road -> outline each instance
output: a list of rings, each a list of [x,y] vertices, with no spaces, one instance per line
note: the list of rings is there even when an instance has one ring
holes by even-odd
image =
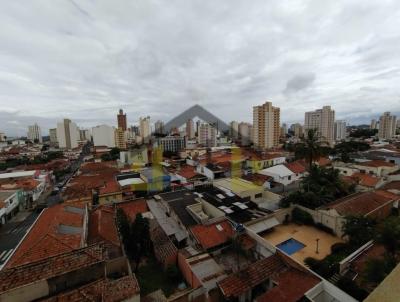
[[[19,217],[23,218],[22,222],[17,216],[0,229],[0,270],[6,261],[11,255],[19,243],[35,221],[39,215],[43,208],[52,206],[59,203],[63,202],[60,193],[53,195],[50,194],[51,190],[44,191],[39,199],[37,209],[30,213],[24,212],[18,213]],[[82,153],[77,160],[72,163],[71,166],[72,173],[68,174],[64,179],[63,184],[67,184],[69,180],[73,177],[79,168],[83,161],[84,156],[90,152],[90,146],[88,145],[83,148]]]

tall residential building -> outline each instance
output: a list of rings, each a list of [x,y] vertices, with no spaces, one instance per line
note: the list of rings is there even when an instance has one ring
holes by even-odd
[[[117,148],[122,149],[126,149],[126,139],[125,132],[122,128],[118,128],[117,130],[116,128],[114,133],[115,139],[115,144]]]
[[[295,137],[299,138],[303,137],[304,133],[304,131],[303,126],[299,123],[294,123],[296,124],[292,124],[290,128],[293,133]]]
[[[236,121],[232,121],[230,124],[230,135],[232,139],[238,139],[239,135],[239,123]]]
[[[124,114],[122,109],[120,109],[119,112],[118,116],[117,114],[118,128],[122,128],[123,131],[126,131],[127,129],[127,119],[126,114]]]
[[[79,140],[82,141],[89,141],[91,140],[91,136],[89,130],[87,129],[79,129]]]
[[[378,129],[378,124],[376,120],[377,119],[373,119],[371,120],[370,129]]]
[[[38,124],[36,123],[33,125],[28,126],[28,130],[27,137],[30,141],[34,142],[36,141],[40,143],[42,143],[42,137],[41,130]]]
[[[287,124],[285,123],[283,123],[280,129],[280,136],[284,138],[285,138],[288,132]]]
[[[135,136],[139,136],[140,134],[140,130],[139,126],[131,126],[131,130]]]
[[[266,102],[265,104],[258,106],[253,106],[253,141],[255,148],[259,148],[263,149],[276,147],[279,143],[280,129],[280,108],[272,106],[272,102]]]
[[[193,119],[188,119],[186,123],[186,137],[189,139],[191,139],[195,137],[195,130],[194,123]]]
[[[157,122],[156,120],[155,127],[155,133],[160,134],[164,134],[164,125],[163,121],[159,120]]]
[[[203,145],[205,147],[213,147],[217,146],[217,132],[216,130],[211,124],[207,123],[202,123],[199,128],[199,144]]]
[[[70,120],[69,119],[65,119],[61,122],[57,123],[57,138],[59,145],[60,148],[65,149],[73,149],[77,147],[78,147],[78,139],[79,141],[78,133],[78,129],[77,125]]]
[[[346,132],[347,134],[346,126],[346,122],[342,120],[336,120],[334,124],[334,136],[336,141],[340,141],[346,139]]]
[[[240,144],[243,146],[247,146],[251,144],[252,130],[252,126],[250,123],[242,122],[238,124],[238,137],[240,140]]]
[[[185,137],[179,136],[167,136],[159,139],[159,143],[163,151],[179,152],[181,150],[185,148]]]
[[[305,113],[305,119],[304,130],[306,133],[311,129],[315,129],[317,133],[316,133],[318,137],[321,141],[326,142],[332,145],[334,142],[334,131],[335,111],[331,109],[331,106],[325,106],[321,109],[318,109],[314,111],[308,112]]]
[[[50,143],[52,144],[56,144],[58,143],[57,136],[57,128],[52,128],[50,129],[49,130],[49,135]]]
[[[143,143],[148,143],[150,140],[151,131],[150,124],[150,117],[148,116],[143,118],[142,119],[141,117],[139,122],[140,132],[140,136],[142,137]]]
[[[115,127],[110,126],[106,125],[98,125],[100,126],[93,127],[92,130],[93,142],[94,146],[104,146],[112,148],[116,146],[115,143]]]
[[[380,117],[379,121],[379,125],[378,136],[381,139],[389,139],[395,136],[396,132],[396,116],[390,114],[390,112],[386,112]]]

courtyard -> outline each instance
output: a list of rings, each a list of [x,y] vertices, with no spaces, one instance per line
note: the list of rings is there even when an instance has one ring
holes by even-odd
[[[267,233],[261,235],[265,240],[274,245],[279,247],[286,252],[290,251],[289,254],[295,259],[303,263],[306,257],[312,257],[316,259],[322,259],[331,253],[331,246],[336,243],[343,242],[340,238],[325,232],[313,226],[303,225],[299,225],[292,223],[285,225],[279,225],[275,227]],[[317,238],[318,240],[318,254],[317,251]],[[284,246],[277,246],[283,243]]]

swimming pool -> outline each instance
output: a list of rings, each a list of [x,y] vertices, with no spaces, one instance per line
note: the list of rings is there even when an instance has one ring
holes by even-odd
[[[277,247],[289,255],[291,255],[295,253],[305,247],[305,245],[298,241],[292,238],[289,239],[277,245]]]

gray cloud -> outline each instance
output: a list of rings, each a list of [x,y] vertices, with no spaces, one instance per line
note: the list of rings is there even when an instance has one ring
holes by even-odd
[[[268,99],[281,108],[283,121],[303,121],[305,112],[330,103],[336,111],[337,117],[356,122],[364,121],[385,111],[399,112],[400,48],[399,40],[400,14],[400,3],[394,0],[356,1],[266,1],[262,0],[248,1],[176,1],[167,3],[155,0],[122,1],[57,1],[56,7],[52,1],[1,1],[0,10],[0,131],[7,131],[9,135],[24,134],[27,124],[37,122],[45,129],[54,126],[58,119],[68,117],[87,127],[102,123],[116,124],[115,115],[120,106],[127,111],[129,123],[135,123],[142,115],[151,115],[153,120],[160,119],[167,121],[178,113],[197,103],[228,122],[233,119],[251,121],[253,105],[260,104]]]

